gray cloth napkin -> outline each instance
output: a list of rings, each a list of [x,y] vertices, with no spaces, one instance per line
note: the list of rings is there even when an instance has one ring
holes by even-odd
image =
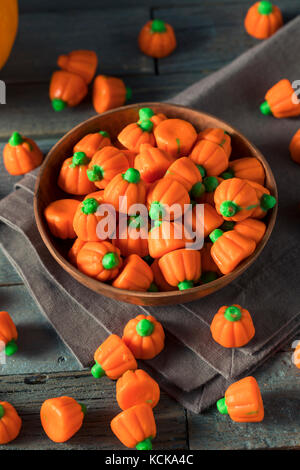
[[[175,103],[191,106],[221,117],[244,133],[266,156],[276,177],[279,191],[279,211],[276,226],[267,247],[253,266],[233,283],[211,296],[189,304],[168,307],[142,308],[142,310],[155,315],[163,324],[167,332],[166,348],[158,357],[143,364],[159,382],[161,386],[190,410],[198,413],[212,404],[220,397],[231,382],[251,372],[294,335],[300,327],[300,291],[299,278],[300,272],[299,239],[300,231],[297,186],[300,168],[289,159],[288,144],[293,134],[300,126],[300,119],[278,120],[260,115],[259,106],[267,89],[281,78],[298,79],[294,45],[300,41],[300,18],[296,18],[273,37],[245,53],[231,64],[196,84],[171,100]],[[126,322],[141,311],[141,307],[129,305],[104,298],[82,286],[64,272],[47,251],[36,229],[32,207],[32,197],[36,171],[25,176],[18,184],[18,189],[0,202],[0,219],[5,223],[0,225],[0,242],[5,254],[21,275],[41,309],[84,367],[91,363],[94,350],[109,332],[121,333]],[[256,329],[256,336],[245,348],[230,350],[222,348],[211,339],[209,324],[221,304],[239,303],[251,311]]]

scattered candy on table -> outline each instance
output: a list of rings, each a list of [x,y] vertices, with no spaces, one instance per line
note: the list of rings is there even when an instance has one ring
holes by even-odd
[[[102,113],[108,110],[124,105],[126,101],[131,99],[132,94],[132,90],[128,87],[126,87],[122,79],[103,75],[98,75],[95,79],[93,85],[93,90],[92,99],[94,108],[97,113]]]
[[[4,401],[0,401],[0,445],[6,444],[16,439],[20,432],[22,424],[22,421],[14,407],[9,403]]]
[[[251,376],[249,376],[238,381],[229,386],[225,393],[225,397],[217,401],[217,408],[221,414],[228,414],[233,421],[240,422],[259,422],[263,420],[264,416],[264,407],[259,387],[255,378]]]
[[[173,52],[176,47],[176,39],[174,31],[171,25],[159,19],[155,19],[150,21],[149,21],[144,25],[139,34],[138,41],[139,47],[142,52],[147,55],[158,59],[163,58],[169,55]]]
[[[88,85],[92,80],[96,72],[98,61],[97,55],[94,51],[86,50],[76,50],[78,51],[73,51],[65,55],[61,55],[58,57],[57,64],[61,69],[78,75],[83,78]]]
[[[67,107],[74,107],[78,105],[84,98],[87,94],[88,90],[87,84],[82,77],[76,74],[62,70],[54,72],[51,78],[49,92],[49,96],[52,103],[52,106],[55,111],[61,111]]]
[[[10,174],[15,175],[21,175],[26,173],[34,169],[39,166],[42,162],[43,158],[43,154],[37,145],[33,140],[26,137],[22,136],[17,132],[13,132],[13,133],[8,142],[5,146],[3,152],[3,157],[4,165],[6,169]]]
[[[289,146],[289,149],[292,160],[299,164],[300,164],[300,128],[295,134],[292,139]]]
[[[2,349],[2,342],[5,346],[4,345],[5,355],[9,356],[13,355],[18,349],[16,342],[18,338],[18,333],[15,325],[10,315],[5,311],[0,311],[0,352]]]
[[[67,396],[47,399],[42,405],[40,412],[40,417],[42,426],[49,439],[55,442],[60,443],[68,441],[73,435],[77,433],[82,426],[83,420],[86,413],[86,406]]]
[[[134,370],[136,371],[128,370],[116,381],[116,399],[120,408],[125,410],[139,404],[143,403],[148,404],[152,409],[158,404],[160,397],[160,389],[158,384],[148,373],[141,369]]]
[[[272,115],[277,118],[283,118],[296,116],[300,116],[300,101],[290,81],[286,79],[283,79],[278,82],[271,88],[267,92],[265,96],[265,100],[260,106],[260,110],[262,114],[267,115]]]
[[[122,339],[137,359],[151,359],[158,355],[163,350],[165,337],[164,331],[162,325],[152,316],[147,316],[141,314],[129,321],[124,328]]]
[[[280,9],[269,1],[263,0],[254,4],[248,11],[244,22],[245,28],[248,34],[258,39],[265,39],[273,35],[283,24],[283,20],[282,15]]]
[[[213,318],[210,328],[213,339],[222,346],[226,348],[239,348],[245,345],[253,338],[255,331],[250,313],[245,309],[238,305],[234,305],[230,306],[222,306]]]

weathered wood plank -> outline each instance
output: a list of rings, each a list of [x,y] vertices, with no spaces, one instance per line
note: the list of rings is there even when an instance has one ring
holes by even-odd
[[[99,380],[94,380],[89,371],[71,373],[45,374],[36,377],[22,375],[1,377],[0,386],[0,394],[1,400],[8,400],[16,407],[23,420],[23,426],[18,439],[7,446],[2,446],[3,449],[33,450],[56,449],[72,449],[76,450],[83,449],[113,450],[125,448],[114,436],[110,429],[110,421],[119,411],[115,396],[115,383],[106,378]],[[69,442],[62,444],[56,444],[49,440],[43,431],[40,423],[39,412],[42,402],[48,398],[62,395],[63,394],[73,397],[87,406],[87,414],[82,428]],[[187,449],[185,413],[183,408],[164,393],[162,393],[160,402],[154,411],[157,423],[157,437],[153,443],[154,449]]]
[[[291,352],[277,354],[254,374],[261,388],[265,409],[265,419],[260,423],[235,423],[228,416],[219,414],[215,407],[199,416],[188,412],[189,434],[190,449],[208,449],[212,450],[245,449],[286,448],[300,447],[300,398],[299,394],[300,380],[299,370],[291,363]]]
[[[91,49],[97,52],[99,59],[99,73],[110,74],[145,74],[154,73],[154,61],[140,52],[137,45],[137,38],[140,28],[150,17],[150,9],[143,7],[136,7],[128,14],[128,8],[110,9],[101,9],[98,2],[98,9],[89,9],[83,8],[79,10],[68,9],[57,12],[53,11],[23,13],[21,16],[18,35],[11,55],[5,67],[1,73],[1,79],[7,83],[12,82],[30,82],[49,81],[52,73],[57,68],[56,63],[58,55],[77,49]]]
[[[95,114],[92,104],[90,95],[80,104],[75,108],[66,109],[62,112],[58,113],[53,111],[48,96],[48,83],[38,83],[34,84],[8,84],[7,89],[7,105],[3,106],[4,112],[0,114],[0,140],[6,140],[13,130],[18,130],[25,135],[39,138],[43,138],[49,136],[60,136],[67,131],[79,123]],[[125,78],[126,84],[133,88],[133,98],[131,102],[153,101],[164,101],[170,98],[207,74],[201,72],[194,74],[187,74],[160,76],[129,76]]]
[[[244,29],[244,17],[250,5],[249,1],[231,0],[215,0],[212,5],[211,0],[204,0],[196,6],[183,4],[179,7],[153,9],[154,18],[159,18],[169,22],[175,29],[178,45],[176,51],[168,57],[158,61],[158,69],[160,74],[190,71],[216,70],[225,65],[259,42],[247,34]],[[275,3],[283,10],[286,21],[300,13],[297,4],[294,0],[282,0]]]
[[[0,287],[0,310],[5,310],[10,313],[17,326],[19,335],[18,341],[19,351],[14,355],[6,359],[6,364],[0,364],[0,394],[2,397],[4,390],[1,380],[2,375],[6,375],[22,373],[45,373],[54,371],[79,370],[80,366],[78,362],[73,355],[61,340],[46,318],[42,314],[27,290],[22,284],[18,286]]]

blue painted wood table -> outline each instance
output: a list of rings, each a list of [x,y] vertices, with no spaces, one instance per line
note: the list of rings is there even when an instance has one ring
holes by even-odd
[[[257,42],[243,31],[243,18],[250,4],[249,0],[191,0],[184,2],[177,0],[139,0],[118,0],[113,3],[109,0],[71,0],[20,0],[20,25],[18,37],[12,54],[0,77],[7,84],[7,105],[1,106],[0,121],[0,151],[12,131],[17,129],[25,135],[35,138],[45,153],[65,131],[94,114],[89,97],[75,109],[54,114],[49,104],[48,95],[49,80],[59,54],[77,48],[90,48],[98,52],[101,73],[121,76],[133,90],[135,102],[151,100],[164,101],[194,82],[223,66]],[[19,439],[4,448],[17,449],[117,449],[122,448],[109,429],[109,421],[118,411],[115,399],[115,385],[105,378],[100,384],[90,381],[89,371],[81,371],[76,360],[38,309],[16,272],[0,251],[0,309],[10,311],[17,320],[20,332],[19,353],[9,359],[0,371],[0,399],[13,402],[23,417],[24,424]],[[164,393],[157,409],[158,437],[155,444],[155,449],[241,449],[296,448],[300,446],[300,418],[299,371],[292,363],[290,345],[266,363],[257,373],[267,405],[266,417],[263,423],[255,425],[236,425],[228,418],[219,416],[214,408],[200,415],[192,415]],[[57,445],[48,440],[41,429],[39,418],[39,409],[43,399],[63,394],[74,396],[87,404],[90,410],[83,429],[67,444]],[[157,17],[168,21],[175,27],[178,43],[177,51],[168,58],[157,61],[143,55],[138,51],[136,38],[141,27],[148,19]],[[19,179],[6,174],[1,160],[0,183],[0,198],[13,191],[13,184]],[[298,2],[293,0],[278,0],[286,22],[300,12]]]

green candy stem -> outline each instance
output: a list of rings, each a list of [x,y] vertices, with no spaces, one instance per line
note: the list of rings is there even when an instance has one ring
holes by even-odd
[[[117,253],[110,252],[105,254],[102,259],[102,264],[104,269],[109,270],[116,268],[119,264],[119,258],[117,254]]]
[[[232,170],[229,170],[224,172],[220,175],[224,180],[225,178],[225,180],[234,178],[234,174]]]
[[[99,204],[94,198],[88,198],[82,202],[82,206],[81,211],[86,215],[95,213],[97,211]]]
[[[272,113],[269,103],[266,101],[264,101],[260,106],[260,110],[263,115],[272,115]]]
[[[141,108],[139,111],[139,119],[142,121],[150,119],[155,114],[153,110],[150,108]]]
[[[130,183],[139,183],[140,179],[140,174],[138,170],[134,168],[129,168],[123,175],[123,179]]]
[[[223,230],[219,229],[215,229],[214,231],[210,233],[209,237],[212,242],[215,243],[219,237],[223,235]]]
[[[152,443],[151,438],[144,439],[146,440],[140,442],[136,445],[136,449],[139,450],[152,450]]]
[[[102,168],[98,165],[93,165],[93,167],[92,168],[87,170],[87,174],[88,178],[91,182],[100,181],[104,178],[104,173]]]
[[[220,208],[220,213],[225,217],[231,217],[235,215],[240,209],[238,205],[232,201],[225,201],[221,203]]]
[[[94,378],[100,378],[104,376],[105,375],[105,371],[104,370],[99,363],[96,362],[92,368],[91,370],[91,374],[92,374]]]
[[[56,98],[52,100],[52,106],[54,110],[54,111],[59,112],[63,110],[67,105],[67,103],[60,99],[56,99]]]
[[[5,411],[3,406],[1,404],[0,407],[0,419],[2,419],[5,414]]]
[[[267,211],[275,206],[277,201],[276,202],[276,198],[274,196],[267,194],[265,194],[261,197],[260,202],[260,206],[263,211]]]
[[[81,407],[82,412],[85,416],[87,412],[87,408],[86,405],[82,403],[78,403]]]
[[[163,218],[165,215],[165,210],[163,206],[160,202],[156,201],[151,204],[149,212],[149,217],[153,220],[157,220]]]
[[[261,1],[258,6],[258,12],[263,15],[269,15],[273,10],[273,6],[271,2],[267,1],[263,0],[265,1]]]
[[[218,187],[219,183],[218,179],[216,177],[212,176],[209,176],[204,178],[203,183],[207,192],[213,192]]]
[[[196,198],[200,198],[205,192],[206,189],[205,188],[204,184],[200,182],[198,182],[194,184],[190,192],[191,195]]]
[[[6,344],[5,349],[5,354],[8,356],[10,356],[16,353],[18,349],[18,347],[15,341],[16,340],[12,340]]]
[[[132,99],[132,89],[129,87],[125,87],[126,91],[125,98],[126,101],[128,101]]]
[[[200,281],[205,284],[213,281],[217,279],[218,277],[217,273],[212,271],[206,271],[208,272],[203,272],[201,276]]]
[[[138,335],[143,337],[148,336],[149,336],[153,333],[154,329],[154,324],[150,321],[147,319],[141,319],[136,326],[136,331]]]
[[[186,290],[191,288],[194,287],[194,282],[190,280],[186,280],[181,282],[178,284],[178,289],[181,290]]]
[[[86,165],[89,161],[89,160],[84,152],[75,152],[72,158],[72,162],[71,167],[74,167],[82,165]]]
[[[100,133],[103,137],[110,138],[110,136],[108,132],[104,131],[99,131],[99,135]]]
[[[17,132],[13,132],[13,133],[9,140],[9,144],[12,146],[17,146],[24,142],[24,140],[21,135]]]
[[[146,132],[150,133],[153,129],[153,122],[148,119],[144,119],[146,120],[140,120],[138,124],[141,129],[145,132]]]
[[[159,290],[156,284],[152,282],[150,285],[149,290],[148,288],[148,292],[158,292]]]
[[[228,414],[228,411],[227,406],[225,402],[225,397],[223,398],[218,400],[216,405],[218,410],[221,414]]]
[[[154,33],[162,33],[166,32],[166,26],[164,21],[157,19],[156,19],[152,21],[151,27],[151,31]]]
[[[241,319],[242,315],[241,309],[235,306],[230,306],[225,310],[224,315],[225,319],[232,322],[238,321]]]
[[[136,215],[134,216],[130,216],[128,220],[128,226],[131,228],[139,229],[145,226],[145,219],[140,215]]]
[[[206,171],[205,168],[201,165],[197,165],[199,164],[196,165],[203,179],[206,175]]]

